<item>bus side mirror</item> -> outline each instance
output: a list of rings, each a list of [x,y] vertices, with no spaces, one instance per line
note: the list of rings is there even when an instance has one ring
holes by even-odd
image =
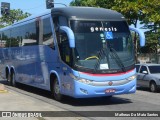
[[[75,37],[73,32],[69,27],[65,26],[60,26],[60,29],[66,32],[67,35],[69,40],[69,44],[71,48],[75,48]]]
[[[139,34],[140,38],[140,45],[141,47],[145,46],[145,36],[144,31],[143,33],[140,29],[136,28],[129,27],[130,30],[135,32]]]

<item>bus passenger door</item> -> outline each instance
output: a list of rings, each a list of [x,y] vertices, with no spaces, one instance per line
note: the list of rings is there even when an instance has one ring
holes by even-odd
[[[59,62],[60,60],[61,79],[61,87],[62,93],[67,94],[71,94],[68,92],[72,92],[69,90],[71,90],[71,86],[72,82],[70,78],[69,79],[69,75],[71,68],[70,68],[72,65],[71,48],[69,46],[69,40],[67,35],[65,31],[61,30],[60,31],[60,26],[68,26],[68,23],[66,17],[57,15],[54,15],[53,17],[53,21],[56,34],[59,51],[60,58]]]
[[[62,62],[61,66],[62,74],[62,86],[63,92],[66,92],[64,93],[69,94],[70,91],[71,93],[71,86],[72,82],[69,75],[70,73],[70,69],[71,71],[70,67],[71,67],[73,63],[72,62],[72,56],[71,49],[69,45],[69,41],[66,33],[62,31],[61,30],[59,37],[58,43],[60,55]]]

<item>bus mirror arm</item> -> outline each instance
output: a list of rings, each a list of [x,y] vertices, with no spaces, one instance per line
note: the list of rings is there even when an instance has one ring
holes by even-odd
[[[141,47],[145,46],[145,35],[143,31],[137,28],[129,27],[130,30],[135,32],[139,34],[140,38],[140,45]]]
[[[61,30],[65,31],[67,35],[69,40],[69,44],[71,48],[75,48],[75,37],[73,32],[69,27],[65,26],[60,26],[60,30]]]

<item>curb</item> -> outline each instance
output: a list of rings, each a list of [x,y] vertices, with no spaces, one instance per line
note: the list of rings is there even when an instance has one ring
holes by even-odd
[[[6,90],[4,85],[2,84],[0,84],[0,93],[7,93],[9,91]]]
[[[6,90],[0,90],[0,93],[8,93],[8,91]]]

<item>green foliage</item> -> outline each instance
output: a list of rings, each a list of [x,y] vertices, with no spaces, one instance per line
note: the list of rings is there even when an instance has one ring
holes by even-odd
[[[74,1],[73,1],[69,4],[72,6],[86,6],[93,7],[97,7],[96,4],[96,0],[76,0]]]
[[[146,46],[141,49],[143,53],[157,53],[158,49],[160,49],[159,43],[158,39],[160,38],[160,30],[153,31],[151,30],[147,32],[146,33]]]
[[[76,0],[74,1],[71,2],[72,7],[73,5],[76,6],[92,6],[105,8],[115,10],[121,13],[125,16],[128,21],[128,22],[131,26],[132,23],[135,27],[137,26],[137,22],[138,20],[142,20],[144,13],[141,11],[145,5],[145,0]]]
[[[23,13],[23,11],[19,9],[15,10],[15,9],[11,10],[10,9],[10,14],[9,15],[5,15],[0,18],[0,28],[3,27],[7,26],[14,23],[14,22],[18,22],[18,21],[23,19],[31,15],[32,14],[25,12],[27,13]]]

